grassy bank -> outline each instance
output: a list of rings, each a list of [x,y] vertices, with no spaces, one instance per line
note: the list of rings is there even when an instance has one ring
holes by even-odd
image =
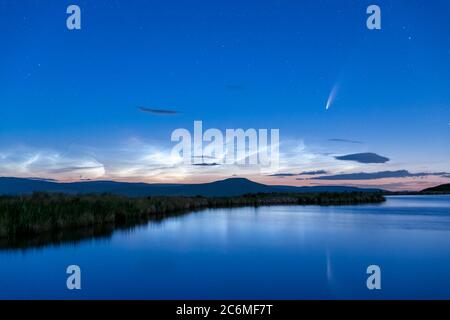
[[[0,238],[11,238],[34,235],[46,232],[87,227],[117,227],[138,224],[153,219],[160,219],[166,216],[206,208],[246,206],[279,205],[340,205],[381,202],[385,200],[381,194],[356,192],[354,193],[326,193],[304,194],[254,194],[238,197],[218,198],[194,197],[162,197],[130,198],[106,194],[98,195],[76,195],[37,193],[29,196],[11,197],[0,197]]]

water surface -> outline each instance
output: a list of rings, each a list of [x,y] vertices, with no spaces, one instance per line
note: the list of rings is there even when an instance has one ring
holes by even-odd
[[[0,251],[0,298],[87,299],[99,298],[126,299],[324,299],[435,298],[450,299],[450,196],[395,196],[380,204],[345,206],[284,206],[249,208],[209,209],[148,224],[125,231],[115,231],[110,238],[84,240],[75,244],[52,245],[33,249]],[[82,289],[78,291],[66,290],[66,267],[72,264],[80,265],[82,272]],[[370,292],[366,286],[366,267],[373,264],[380,265],[382,273],[382,290]]]

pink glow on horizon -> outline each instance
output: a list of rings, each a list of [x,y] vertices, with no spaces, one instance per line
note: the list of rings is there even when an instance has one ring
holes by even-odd
[[[265,175],[218,175],[207,174],[199,176],[191,177],[180,179],[173,179],[163,176],[151,179],[121,178],[105,177],[100,179],[84,180],[82,181],[94,181],[105,180],[121,182],[159,184],[161,183],[170,184],[200,184],[213,182],[231,178],[245,178],[255,182],[270,185],[301,186],[344,186],[366,188],[378,188],[390,191],[417,191],[443,184],[450,183],[450,178],[446,178],[435,176],[404,178],[389,178],[369,180],[316,180],[310,179],[296,180],[297,176],[283,178]],[[81,180],[58,180],[61,182],[73,182]]]

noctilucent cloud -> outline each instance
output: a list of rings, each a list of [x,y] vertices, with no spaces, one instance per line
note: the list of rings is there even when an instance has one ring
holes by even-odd
[[[394,0],[377,2],[382,12],[382,30],[368,30],[366,26],[368,2],[364,1],[210,1],[144,1],[130,0],[62,1],[1,0],[0,5],[0,31],[2,42],[0,53],[0,176],[35,177],[67,181],[91,179],[154,182],[205,182],[238,175],[269,184],[374,186],[394,190],[415,190],[449,182],[450,136],[450,4],[447,0],[425,1]],[[171,133],[178,128],[193,130],[194,120],[202,120],[204,128],[280,129],[280,166],[276,172],[262,173],[258,168],[232,165],[183,164],[171,155]],[[81,30],[68,30],[66,26],[66,9],[71,3],[81,7]],[[359,154],[373,154],[388,161],[354,161],[344,157]],[[327,180],[326,176],[349,177],[349,180]],[[405,172],[409,175],[386,175],[382,172]]]

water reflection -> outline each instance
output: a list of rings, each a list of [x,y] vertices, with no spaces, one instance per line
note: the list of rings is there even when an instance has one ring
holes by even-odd
[[[47,232],[32,235],[28,235],[6,238],[0,238],[0,251],[17,250],[23,250],[40,248],[48,246],[71,245],[76,245],[83,241],[94,239],[103,239],[105,240],[110,239],[114,232],[126,231],[130,232],[137,227],[146,225],[150,223],[158,224],[170,217],[175,217],[183,215],[188,213],[177,212],[172,214],[161,214],[149,219],[138,220],[125,224],[121,224],[117,225],[113,223],[106,224],[99,226],[94,226],[70,229],[70,228],[57,231]]]
[[[63,235],[54,235],[49,238],[57,246],[43,246],[38,250],[0,250],[0,298],[83,298],[192,299],[333,299],[450,298],[450,197],[395,197],[380,205],[329,207],[307,206],[211,209],[127,228],[114,232],[109,228],[105,230],[85,230],[80,234],[74,234],[67,238]],[[84,289],[77,293],[65,290],[65,268],[70,264],[80,265],[83,271]],[[367,267],[373,264],[380,265],[382,272],[382,291],[369,291],[366,286]],[[38,246],[49,240],[43,239],[33,245]],[[19,241],[15,247],[24,246]]]

